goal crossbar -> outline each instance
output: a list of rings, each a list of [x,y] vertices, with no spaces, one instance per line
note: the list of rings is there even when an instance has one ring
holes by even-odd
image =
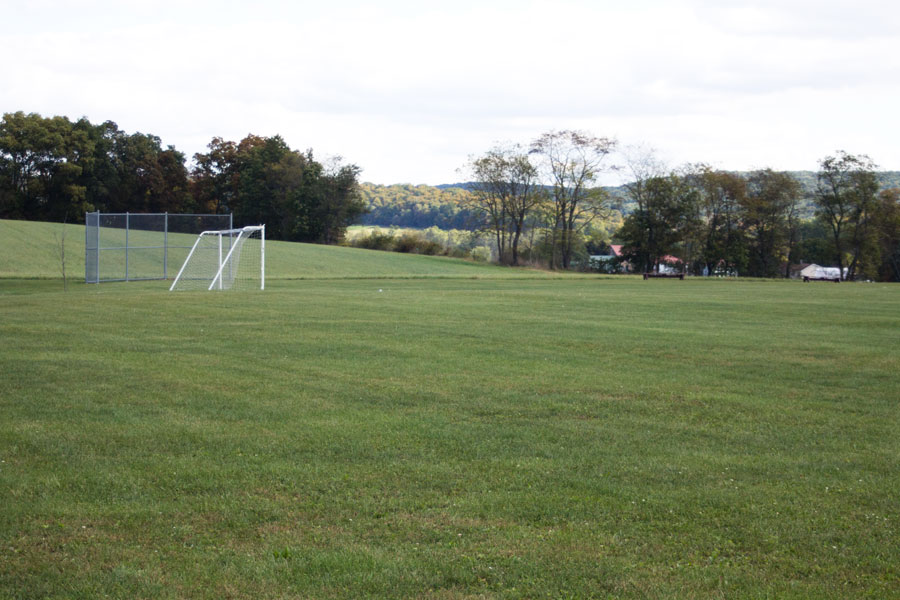
[[[200,279],[207,280],[211,277],[211,281],[206,289],[210,291],[214,289],[231,289],[231,285],[235,276],[235,270],[240,269],[240,253],[244,244],[250,236],[258,232],[259,236],[259,275],[260,289],[264,289],[265,283],[265,225],[260,225],[233,229],[204,231],[198,236],[171,286],[170,291],[175,290],[179,283],[183,281],[186,270],[197,258],[195,254],[205,238],[215,237],[217,241],[217,257],[214,265],[206,270],[207,275],[201,275]],[[224,284],[226,268],[230,271],[227,286]],[[223,246],[223,239],[227,239],[229,244],[227,248]],[[212,267],[216,271],[212,275]],[[255,271],[256,267],[250,267]]]

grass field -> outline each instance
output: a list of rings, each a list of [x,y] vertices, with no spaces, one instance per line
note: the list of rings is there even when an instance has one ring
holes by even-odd
[[[503,269],[488,264],[448,258],[382,252],[347,248],[271,241],[267,242],[267,277],[285,279],[416,278],[426,277],[475,278],[543,278],[561,276],[534,270]],[[84,226],[0,220],[0,278],[61,278],[61,262],[58,251],[64,234],[65,239],[67,275],[74,281],[84,281],[85,240]],[[111,251],[103,254],[101,274],[124,276],[124,253]],[[133,268],[140,274],[161,271],[161,266],[148,264],[151,259],[159,257],[159,251],[139,251],[132,256]],[[188,251],[182,248],[173,251],[169,263],[169,277],[174,277]],[[183,234],[172,234],[179,246],[190,246],[196,237]],[[146,241],[147,246],[161,243],[157,232]],[[102,245],[106,245],[109,235],[105,229]],[[113,239],[109,245],[121,245],[122,241]]]
[[[651,280],[573,276],[562,278],[443,259],[273,243],[265,293],[167,293],[165,282],[69,286],[67,293],[46,264],[0,282],[0,598],[716,598],[900,598],[900,287],[883,284],[809,284],[767,281]],[[24,265],[38,254],[41,225],[28,224],[35,247],[26,254],[6,246],[3,257]]]

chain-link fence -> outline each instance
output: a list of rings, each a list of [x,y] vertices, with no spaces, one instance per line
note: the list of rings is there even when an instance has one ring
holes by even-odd
[[[166,279],[175,276],[185,259],[199,232],[210,230],[231,229],[233,224],[232,215],[195,214],[143,213],[94,213],[86,213],[85,268],[85,283]]]

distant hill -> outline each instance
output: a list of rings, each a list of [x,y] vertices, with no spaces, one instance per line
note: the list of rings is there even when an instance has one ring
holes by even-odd
[[[807,195],[811,195],[815,192],[817,181],[815,171],[789,171],[788,173],[799,181],[804,191]],[[878,173],[878,178],[882,189],[900,188],[900,171],[883,171]],[[465,182],[461,183],[442,184],[434,187],[443,190],[460,189],[469,191],[474,188],[476,182]],[[625,185],[619,186],[607,186],[603,188],[615,196],[623,196],[625,193]],[[748,176],[750,172],[738,172],[739,175]]]
[[[460,189],[470,191],[477,185],[477,182],[464,182],[462,183],[441,184],[434,187],[442,190],[455,189]]]
[[[475,221],[473,212],[465,205],[474,186],[475,182],[459,182],[434,186],[405,184],[383,185],[368,183],[361,184],[361,192],[370,212],[362,218],[360,224],[369,225],[421,228],[436,227],[443,229],[471,229]],[[812,213],[811,199],[816,189],[816,171],[794,171],[789,173],[799,181],[806,197],[806,212],[809,217]],[[627,198],[625,185],[604,187],[625,216],[632,211],[633,205]],[[900,187],[900,171],[885,171],[878,174],[882,189]],[[740,172],[742,176],[749,172]]]
[[[359,222],[363,225],[376,225],[384,227],[401,227],[426,228],[434,226],[445,230],[454,229],[470,229],[474,222],[474,215],[466,205],[470,193],[459,184],[443,186],[412,185],[408,184],[382,185],[363,183],[360,187],[361,193],[369,211]]]

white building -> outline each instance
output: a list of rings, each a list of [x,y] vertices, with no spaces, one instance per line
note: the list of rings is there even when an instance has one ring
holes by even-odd
[[[823,267],[815,264],[811,264],[800,271],[800,276],[804,279],[824,279],[828,280],[843,279],[840,268],[834,267]],[[844,272],[844,276],[846,276],[847,269],[845,267]]]

